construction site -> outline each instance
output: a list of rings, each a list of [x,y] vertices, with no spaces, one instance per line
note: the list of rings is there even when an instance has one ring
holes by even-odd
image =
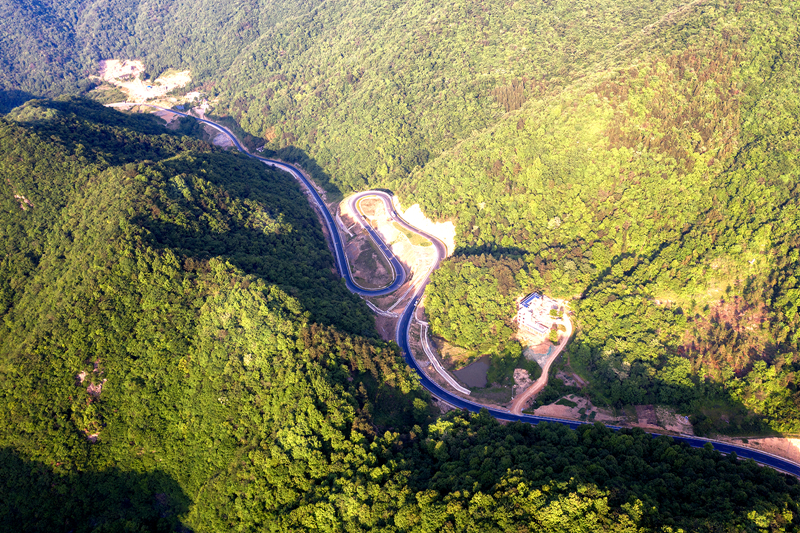
[[[558,325],[563,323],[564,309],[558,301],[539,293],[533,293],[522,300],[519,304],[516,319],[519,331],[533,344],[547,340],[551,331],[559,329]]]

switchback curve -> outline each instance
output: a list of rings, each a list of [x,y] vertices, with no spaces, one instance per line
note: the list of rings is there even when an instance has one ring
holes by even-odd
[[[446,248],[440,240],[402,220],[396,213],[389,195],[381,191],[369,191],[365,194],[381,196],[391,207],[391,214],[397,216],[401,225],[431,241],[437,249],[437,261],[417,289],[413,297],[404,310],[398,322],[396,340],[402,351],[406,361],[419,375],[421,384],[435,397],[457,408],[478,412],[485,409],[490,415],[499,420],[512,422],[516,421],[537,424],[541,422],[554,422],[576,429],[586,423],[578,421],[522,414],[517,416],[509,411],[484,406],[453,395],[428,378],[411,354],[408,339],[408,335],[412,317],[419,303],[431,273],[446,254]],[[230,130],[214,122],[157,105],[124,102],[106,105],[110,107],[147,106],[197,120],[212,127],[225,134],[242,153],[267,165],[289,173],[301,182],[310,195],[325,221],[334,249],[337,268],[351,291],[366,296],[377,296],[391,293],[405,281],[399,277],[389,287],[375,291],[364,290],[353,283],[339,232],[331,214],[315,188],[299,169],[287,163],[257,156],[248,152]],[[681,442],[699,449],[709,442],[715,450],[725,454],[736,453],[738,457],[748,459],[796,477],[800,477],[800,465],[768,453],[720,441],[690,436],[670,436],[677,442]],[[404,272],[398,260],[395,272]],[[622,429],[615,426],[607,426],[615,430]]]

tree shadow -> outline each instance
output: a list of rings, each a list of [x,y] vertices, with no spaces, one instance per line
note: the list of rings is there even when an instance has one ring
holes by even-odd
[[[15,89],[8,89],[4,90],[0,90],[0,113],[7,113],[14,108],[23,104],[26,102],[36,98],[38,98],[32,94],[27,92]]]
[[[372,315],[361,299],[348,290],[338,273],[318,220],[296,180],[286,173],[270,169],[254,160],[238,154],[215,151],[191,156],[191,163],[184,157],[162,162],[160,176],[151,178],[149,185],[162,191],[151,208],[142,210],[132,221],[147,230],[146,240],[155,248],[172,249],[176,254],[200,263],[219,256],[244,272],[277,286],[299,301],[315,322],[340,328],[348,332],[371,337],[375,335]],[[165,180],[165,176],[180,176],[181,186],[175,178]]]
[[[73,97],[63,97],[56,99],[36,99],[17,109],[12,116],[15,121],[44,138],[53,140],[72,152],[77,153],[91,161],[101,158],[106,163],[115,165],[167,158],[181,150],[179,145],[187,139],[165,129],[163,120],[151,114],[126,114],[104,106],[91,100]],[[156,142],[146,138],[167,135]],[[203,145],[198,141],[193,141],[198,149]]]
[[[3,531],[59,531],[80,532],[87,531],[189,531],[181,524],[180,517],[187,513],[191,502],[178,483],[164,472],[125,472],[116,467],[94,472],[61,471],[56,467],[22,458],[14,449],[2,448],[0,454],[0,527]]]
[[[482,254],[500,257],[500,256],[512,259],[518,259],[523,258],[531,253],[529,251],[519,247],[513,246],[503,246],[495,244],[490,245],[472,246],[457,246],[454,252],[454,256],[464,255],[467,256],[482,255]]]
[[[318,164],[316,160],[303,150],[293,145],[289,145],[276,150],[265,148],[266,141],[243,130],[236,120],[229,116],[216,116],[212,114],[208,118],[224,126],[233,132],[246,148],[251,152],[266,158],[280,160],[296,165],[304,171],[320,186],[328,193],[327,201],[340,201],[346,193],[337,184],[333,182],[331,176]]]

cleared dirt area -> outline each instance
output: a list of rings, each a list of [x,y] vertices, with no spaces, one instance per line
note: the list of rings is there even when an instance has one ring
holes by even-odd
[[[202,125],[203,129],[210,143],[216,146],[224,148],[231,148],[235,146],[230,138],[226,135],[218,130],[207,125]]]
[[[535,415],[586,421],[590,422],[597,421],[612,425],[624,425],[627,419],[615,416],[608,410],[602,409],[595,406],[588,399],[574,395],[570,395],[555,403],[537,408],[534,412]]]
[[[127,95],[127,101],[136,102],[145,102],[162,98],[174,89],[183,87],[191,82],[190,71],[179,71],[169,70],[154,80],[147,79],[145,67],[141,60],[129,60],[111,59],[101,61],[100,60],[98,78],[106,83],[119,89]]]
[[[163,110],[156,110],[152,113],[154,114],[166,122],[165,127],[168,129],[174,130],[178,128],[179,124],[179,115]]]
[[[402,206],[397,202],[394,207],[408,223],[436,237],[444,243],[447,249],[447,256],[451,256],[455,249],[455,241],[456,229],[453,221],[437,222],[433,222],[424,215],[419,205],[415,204],[406,210],[402,211]]]
[[[376,314],[375,316],[376,328],[381,338],[386,341],[395,341],[395,334],[397,326],[398,318],[392,318],[383,316]]]
[[[513,393],[515,394],[520,391],[524,391],[533,384],[528,371],[520,368],[516,368],[513,375],[515,384]]]
[[[345,251],[353,277],[357,284],[364,288],[371,289],[387,287],[394,280],[394,272],[386,259],[363,228],[357,223],[348,210],[344,209],[340,203],[339,218],[343,226],[344,231],[342,235],[345,247]]]

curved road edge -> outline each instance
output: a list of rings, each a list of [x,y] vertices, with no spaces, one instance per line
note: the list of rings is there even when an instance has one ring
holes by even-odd
[[[411,354],[408,343],[408,337],[411,318],[416,309],[428,280],[432,272],[446,254],[446,248],[440,240],[418,229],[399,219],[401,225],[431,241],[437,249],[437,259],[401,315],[397,328],[396,340],[402,351],[406,361],[419,375],[421,385],[435,397],[455,407],[473,412],[479,412],[485,409],[490,415],[499,420],[511,422],[517,421],[535,424],[542,422],[555,422],[575,429],[588,423],[578,421],[530,415],[517,415],[505,410],[487,407],[458,397],[444,390],[423,373]],[[358,288],[352,281],[344,254],[344,250],[338,230],[326,205],[310,182],[299,169],[290,164],[253,155],[246,150],[232,132],[225,127],[208,120],[153,104],[123,102],[114,104],[107,104],[106,107],[119,107],[142,106],[151,107],[193,119],[210,126],[227,135],[241,152],[247,156],[289,173],[304,185],[320,210],[329,229],[334,248],[337,266],[349,289],[357,294],[374,296],[387,294],[396,290],[396,286],[379,291],[368,291]],[[750,459],[784,473],[800,478],[800,465],[786,459],[764,452],[720,441],[696,437],[664,435],[695,448],[700,448],[709,442],[717,452],[725,454],[736,453],[739,458]],[[384,196],[392,206],[392,214],[395,211],[389,195],[381,191],[370,191],[370,194],[379,194]],[[623,429],[616,426],[606,426],[614,430]],[[662,435],[650,433],[654,436]]]
[[[368,222],[358,207],[358,202],[368,195],[364,195],[357,194],[351,196],[344,201],[352,216],[364,231],[366,231],[369,237],[376,246],[392,270],[393,281],[377,290],[381,290],[394,285],[398,277],[402,277],[402,281],[398,287],[404,283],[406,278],[406,273],[401,263],[399,273],[392,259],[395,257],[388,245],[380,238]],[[378,309],[368,301],[368,305],[374,310]],[[357,285],[364,291],[369,289]],[[382,313],[382,309],[375,312]]]

